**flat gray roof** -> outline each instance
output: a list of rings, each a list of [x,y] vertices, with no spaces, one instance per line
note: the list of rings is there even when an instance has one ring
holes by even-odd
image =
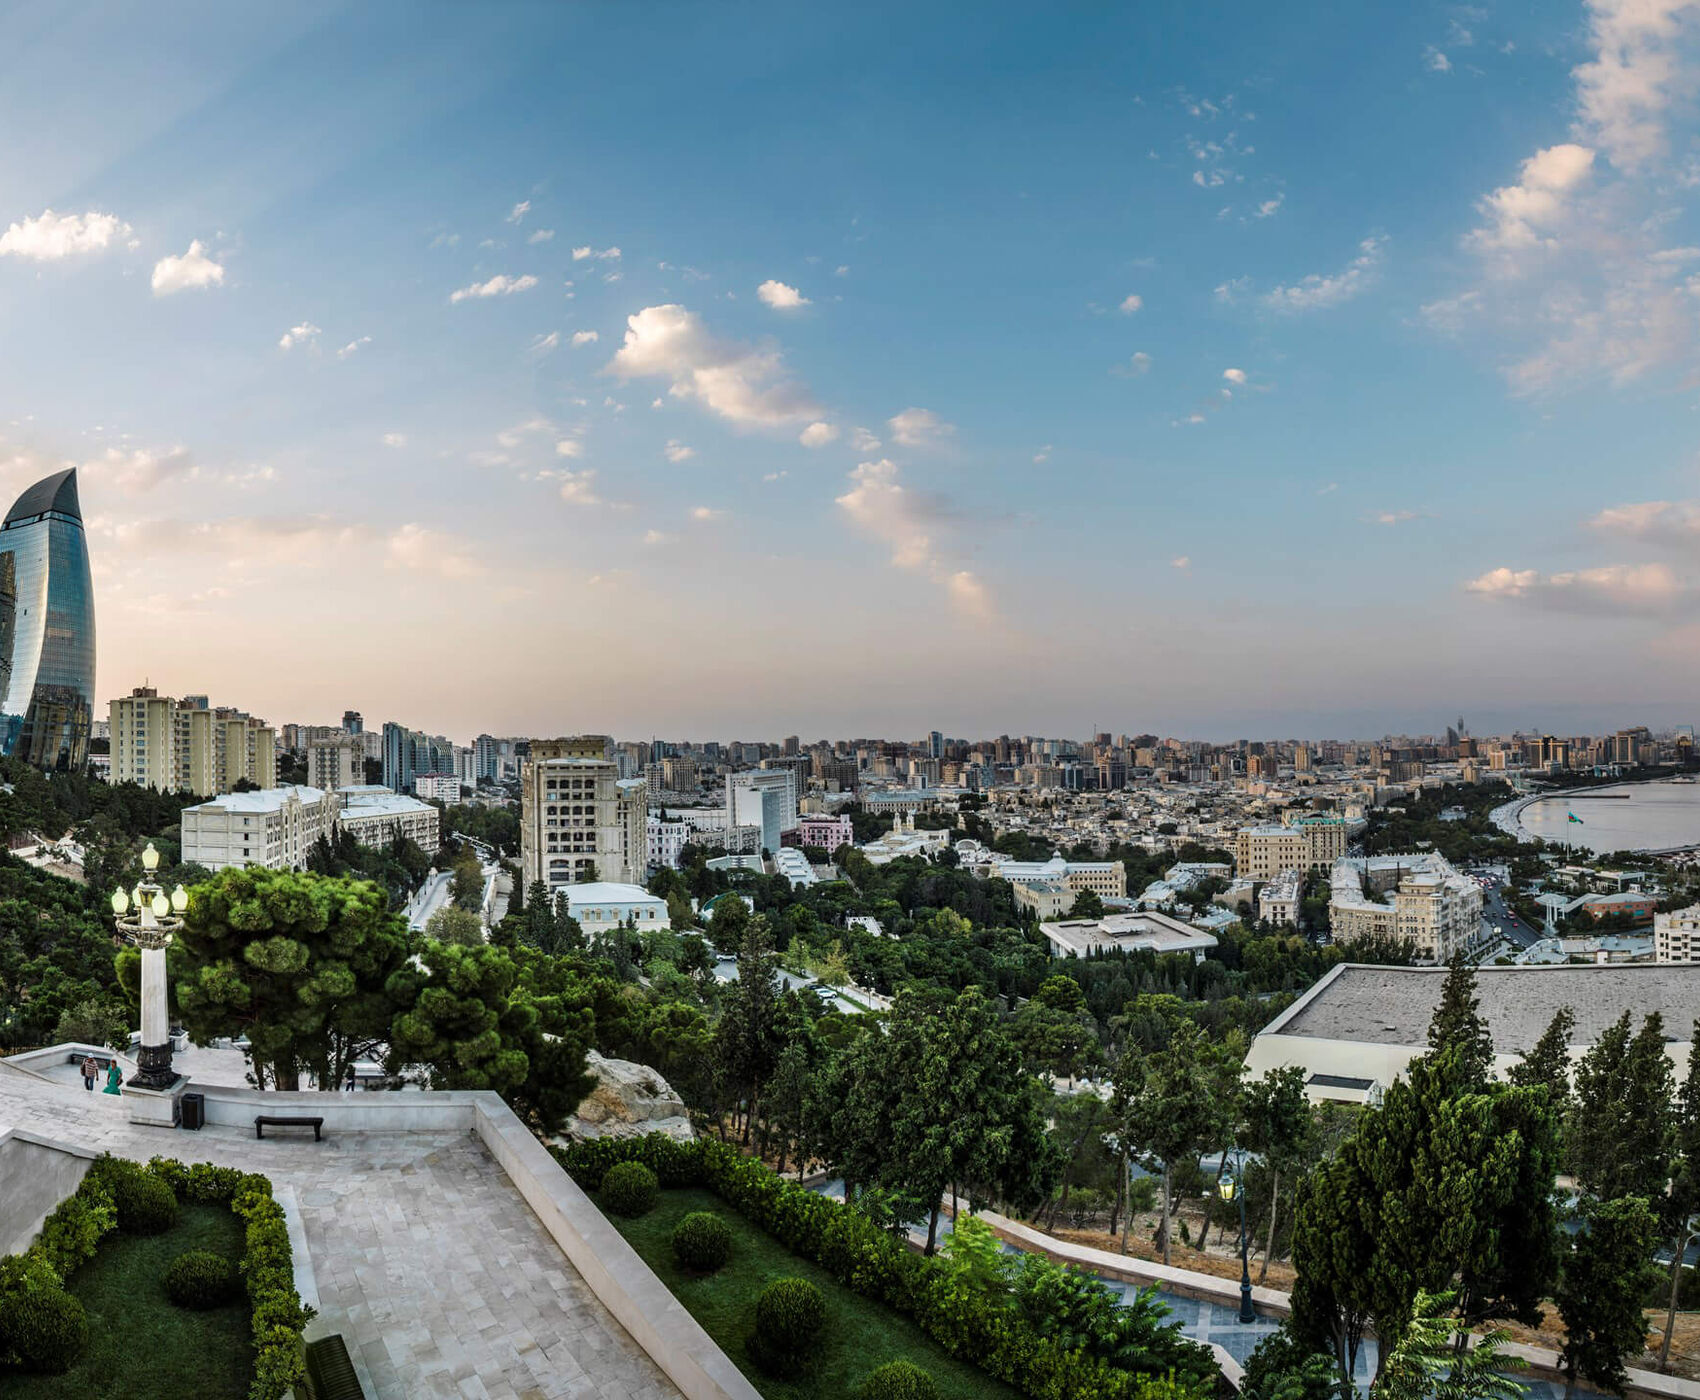
[[[1497,1054],[1519,1055],[1531,1047],[1561,1008],[1568,1006],[1577,1018],[1572,1045],[1589,1046],[1628,1009],[1634,1026],[1656,1009],[1663,1017],[1667,1040],[1687,1041],[1700,1014],[1700,965],[1653,965],[1648,964],[1486,968],[1477,971],[1477,996]],[[1448,972],[1445,968],[1403,968],[1347,964],[1335,969],[1263,1033],[1409,1047],[1426,1045],[1427,1030]]]

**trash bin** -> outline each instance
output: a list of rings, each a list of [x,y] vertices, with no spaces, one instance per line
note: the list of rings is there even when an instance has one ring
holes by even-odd
[[[181,1127],[190,1130],[200,1130],[204,1122],[204,1094],[197,1092],[189,1092],[182,1095],[180,1099]]]

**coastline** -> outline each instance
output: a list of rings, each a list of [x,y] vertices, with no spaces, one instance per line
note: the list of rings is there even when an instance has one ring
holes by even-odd
[[[1493,809],[1489,814],[1489,821],[1498,829],[1522,843],[1546,841],[1550,844],[1564,845],[1526,829],[1521,822],[1522,811],[1535,802],[1584,794],[1598,794],[1600,789],[1596,786],[1536,792],[1524,795]],[[1622,849],[1638,854],[1654,856],[1676,855],[1700,850],[1700,840],[1666,847],[1630,847]],[[1660,777],[1622,780],[1621,786],[1631,787],[1671,782],[1670,777]]]

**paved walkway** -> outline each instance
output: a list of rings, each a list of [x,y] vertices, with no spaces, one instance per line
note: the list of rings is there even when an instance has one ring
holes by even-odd
[[[0,1065],[0,1125],[144,1161],[155,1154],[210,1161],[265,1173],[298,1204],[320,1301],[314,1333],[342,1332],[369,1395],[382,1400],[440,1397],[470,1400],[668,1400],[679,1392],[595,1298],[480,1143],[469,1134],[332,1134],[319,1144],[298,1135],[259,1142],[236,1128],[180,1132],[131,1126],[120,1098],[35,1079]]]

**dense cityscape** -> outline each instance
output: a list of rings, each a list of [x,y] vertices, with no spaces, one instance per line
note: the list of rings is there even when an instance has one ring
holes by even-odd
[[[1700,519],[1692,403],[1700,372],[1700,0],[1381,6],[541,5],[95,5],[0,13],[0,837],[0,1400],[1700,1400]]]

